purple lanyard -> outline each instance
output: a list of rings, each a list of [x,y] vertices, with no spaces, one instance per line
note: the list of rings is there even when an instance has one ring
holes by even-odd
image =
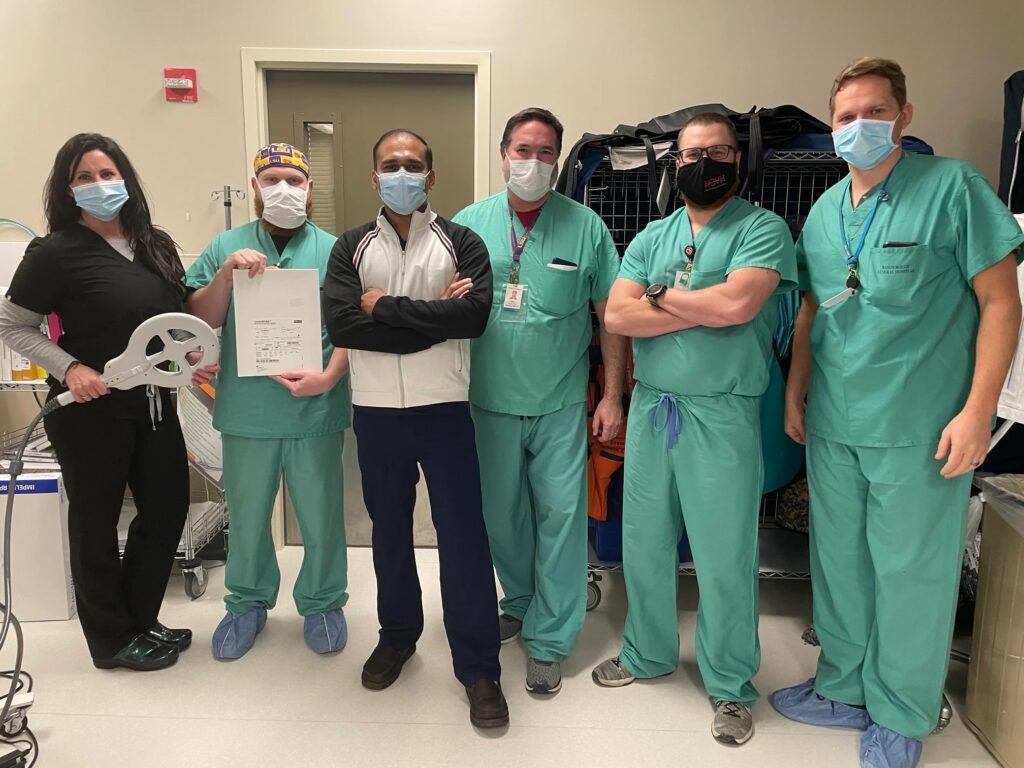
[[[510,268],[509,277],[509,282],[513,284],[517,284],[519,275],[521,256],[523,252],[533,225],[527,227],[521,236],[518,239],[515,234],[514,221],[514,213],[510,210],[510,236],[512,256],[513,263]]]

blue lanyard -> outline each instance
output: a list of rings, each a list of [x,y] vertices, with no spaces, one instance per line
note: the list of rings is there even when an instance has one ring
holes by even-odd
[[[880,202],[888,199],[887,187],[895,165],[885,179],[876,197],[862,231],[855,251],[851,253],[846,234],[843,212],[843,203],[852,186],[852,178],[843,197],[841,197],[839,205],[839,216],[840,232],[842,245],[847,257],[847,263],[852,277],[856,277],[860,256],[866,241],[866,237],[875,217]]]

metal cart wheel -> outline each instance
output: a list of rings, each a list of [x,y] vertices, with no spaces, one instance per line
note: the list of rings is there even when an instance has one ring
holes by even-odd
[[[820,645],[815,628],[813,625],[805,630],[802,636],[802,640],[805,645],[816,647]]]
[[[0,730],[3,734],[5,738],[13,738],[18,736],[24,732],[28,726],[27,709],[12,708],[5,721],[0,726]]]
[[[951,722],[953,715],[953,709],[948,699],[945,694],[943,694],[939,717],[936,727],[932,733],[941,733]]]
[[[588,573],[587,596],[586,611],[592,611],[600,604],[602,597],[601,589],[596,582],[601,578],[592,573]]]
[[[207,571],[200,560],[185,561],[180,566],[184,580],[184,588],[185,592],[190,598],[194,600],[200,597],[206,592],[208,584],[208,578]]]

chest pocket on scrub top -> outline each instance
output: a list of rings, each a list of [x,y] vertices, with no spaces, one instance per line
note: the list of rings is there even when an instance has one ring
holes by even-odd
[[[586,302],[589,295],[590,274],[582,268],[569,271],[549,268],[545,266],[542,270],[537,270],[537,275],[530,275],[524,282],[529,282],[530,302],[544,314],[551,317],[562,318],[570,315]]]
[[[689,280],[689,290],[705,288],[726,282],[726,272],[725,268],[705,270],[696,268],[692,270]]]
[[[883,306],[906,307],[916,302],[928,299],[929,287],[942,273],[954,266],[952,259],[947,260],[926,244],[906,247],[873,247],[866,250],[867,259],[862,258],[860,277],[867,298],[871,303]]]

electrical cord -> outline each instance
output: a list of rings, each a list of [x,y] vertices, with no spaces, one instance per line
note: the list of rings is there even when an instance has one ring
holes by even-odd
[[[21,672],[17,679],[17,686],[14,692],[15,694],[20,693],[23,689],[27,692],[32,692],[34,685],[33,677],[26,671],[21,671]],[[11,679],[14,674],[13,670],[0,672],[0,679]],[[28,678],[27,690],[25,683],[21,678]]]
[[[32,434],[42,419],[60,407],[55,399],[45,404],[29,425],[10,463],[7,499],[3,529],[3,601],[0,605],[0,610],[3,614],[3,621],[0,627],[0,650],[5,644],[10,628],[14,626],[16,645],[15,669],[0,673],[0,678],[11,680],[6,694],[2,698],[4,707],[0,711],[0,729],[6,723],[12,707],[13,698],[26,684],[21,680],[24,649],[24,641],[21,627],[12,610],[11,568],[11,540],[14,500],[17,490],[17,481],[24,468],[23,457]],[[18,736],[20,742],[29,743],[33,750],[33,766],[38,755],[38,743],[27,727]],[[35,683],[28,673],[24,673],[28,681],[29,691]],[[15,741],[0,735],[0,741],[11,744]],[[20,738],[23,733],[29,733],[30,742]]]
[[[28,226],[18,221],[12,219],[0,217],[0,225],[6,225],[15,227],[25,232],[34,238],[38,236],[37,233]]]
[[[23,473],[24,465],[23,457],[32,434],[45,416],[59,408],[60,404],[54,399],[46,404],[33,419],[27,428],[9,467],[9,483],[3,533],[3,554],[4,558],[3,579],[3,588],[4,600],[0,608],[3,612],[3,622],[0,628],[0,650],[4,646],[12,621],[16,624],[11,605],[11,561],[10,556],[14,498],[16,494],[16,480]],[[9,701],[0,714],[0,724],[7,717],[9,706]]]
[[[11,707],[14,695],[21,689],[19,688],[24,648],[23,636],[20,624],[10,611],[7,604],[0,604],[0,610],[4,610],[5,618],[9,616],[14,627],[17,646],[15,668],[10,673],[4,673],[3,677],[11,679],[11,683],[6,694],[2,697],[4,702],[3,710],[0,714],[0,728],[6,723]],[[5,545],[5,571],[9,570],[6,564],[9,557],[9,550]]]
[[[11,739],[0,737],[0,743],[4,743],[12,746],[25,745],[33,755],[31,760],[25,768],[32,768],[35,764],[38,758],[39,752],[38,741],[31,729],[26,726],[17,738]],[[22,737],[27,735],[27,739]]]

